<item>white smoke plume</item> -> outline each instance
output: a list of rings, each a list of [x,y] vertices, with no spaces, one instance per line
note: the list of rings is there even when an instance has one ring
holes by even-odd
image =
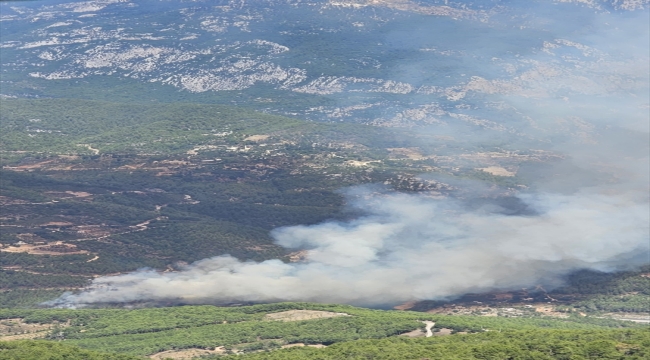
[[[147,301],[203,303],[295,301],[333,302],[366,305],[382,305],[414,300],[449,298],[471,292],[521,288],[540,284],[551,287],[561,285],[564,275],[579,269],[610,271],[632,268],[649,262],[650,232],[648,133],[648,28],[647,11],[638,16],[608,15],[606,31],[585,37],[592,47],[612,55],[579,60],[573,55],[560,55],[538,69],[513,78],[511,87],[498,87],[505,82],[484,82],[461,91],[484,91],[529,117],[533,124],[525,129],[532,137],[518,137],[519,146],[534,137],[537,144],[544,144],[566,159],[546,169],[549,173],[516,196],[526,211],[508,215],[496,205],[472,207],[458,198],[400,194],[377,187],[358,187],[345,191],[350,205],[366,215],[350,221],[333,221],[311,226],[295,226],[276,229],[272,233],[278,244],[291,249],[307,249],[306,261],[293,263],[271,260],[258,263],[240,261],[227,255],[197,261],[176,272],[144,270],[122,275],[96,278],[90,287],[77,294],[68,293],[51,304],[61,306],[82,306],[95,303]],[[558,53],[567,44],[587,52],[585,46],[560,40],[544,48]],[[527,61],[534,66],[543,55],[533,54]],[[517,58],[511,63],[521,65],[523,60]],[[467,135],[458,133],[458,138],[468,139]],[[467,140],[478,146],[480,140]]]
[[[356,188],[348,192],[356,197],[355,206],[368,212],[367,216],[348,222],[330,222],[312,226],[296,226],[277,229],[273,233],[279,244],[289,248],[309,249],[307,262],[287,264],[275,259],[259,263],[241,262],[227,255],[198,261],[177,272],[160,273],[149,269],[124,275],[97,278],[89,289],[79,294],[66,294],[56,304],[78,305],[104,302],[161,301],[180,301],[190,303],[206,303],[292,301],[332,302],[371,305],[389,304],[407,300],[438,299],[465,293],[530,286],[535,284],[558,285],[562,275],[572,270],[587,268],[610,271],[647,262],[649,209],[647,201],[632,194],[609,195],[598,191],[584,190],[572,195],[542,194],[521,196],[521,200],[538,214],[511,216],[488,210],[465,211],[464,206],[453,200],[392,193],[373,192],[371,188]]]

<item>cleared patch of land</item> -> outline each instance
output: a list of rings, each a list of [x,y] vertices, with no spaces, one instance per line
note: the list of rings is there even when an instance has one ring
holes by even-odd
[[[399,336],[412,338],[419,337],[423,337],[427,334],[421,329],[417,329],[415,330],[401,334]]]
[[[350,316],[349,314],[323,311],[311,310],[289,310],[289,311],[267,314],[264,318],[269,320],[288,321],[298,321],[307,320],[328,318],[344,316]]]
[[[25,323],[22,318],[13,318],[9,319],[0,320],[0,341],[11,341],[29,339],[43,338],[56,326],[62,328],[70,325],[66,323],[47,323],[43,324],[37,323]]]
[[[247,137],[243,140],[248,141],[252,141],[256,142],[263,141],[269,138],[271,136],[267,135],[252,135]]]
[[[425,329],[418,329],[398,335],[400,336],[413,338],[414,337],[430,337],[434,335],[433,331],[432,333],[432,329],[435,325],[435,322],[426,320],[428,321],[422,321],[425,325]],[[437,336],[440,333],[436,333]]]
[[[492,175],[498,176],[502,176],[511,177],[516,175],[516,173],[508,170],[502,167],[496,166],[488,166],[490,167],[481,168],[477,169],[486,172]]]
[[[633,322],[650,324],[650,314],[646,313],[608,313],[603,315],[607,317],[618,320],[629,321]]]
[[[226,353],[225,347],[218,347],[213,350],[194,348],[185,349],[179,350],[172,350],[160,352],[149,356],[150,358],[155,360],[172,359],[191,359],[214,354],[222,354]]]
[[[405,158],[413,160],[423,160],[429,158],[428,156],[424,156],[420,151],[420,149],[416,148],[388,148],[387,150],[390,152],[391,158]]]
[[[305,346],[317,348],[324,348],[328,346],[321,344],[311,344],[307,345],[303,343],[294,343],[292,344],[287,344],[282,346],[281,348],[285,348],[300,347],[305,347]]]
[[[374,163],[379,163],[382,161],[366,161],[348,160],[350,161],[346,161],[345,164],[354,167],[364,167],[369,166]]]
[[[17,246],[8,246],[0,249],[1,252],[21,253],[25,253],[35,255],[51,255],[55,256],[59,255],[86,254],[90,252],[84,250],[78,249],[76,245],[66,243],[62,241],[57,241],[39,245],[26,244],[24,243]]]

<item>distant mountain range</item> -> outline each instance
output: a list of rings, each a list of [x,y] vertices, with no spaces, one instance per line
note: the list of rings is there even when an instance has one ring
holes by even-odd
[[[45,1],[2,3],[1,29],[2,97],[91,97],[86,89],[76,96],[70,89],[81,85],[107,92],[118,82],[138,85],[131,98],[139,98],[143,88],[153,100],[173,101],[179,98],[244,105],[260,110],[320,120],[357,122],[385,126],[440,125],[531,136],[530,127],[545,127],[515,106],[502,102],[504,97],[519,97],[521,102],[564,99],[568,102],[584,96],[613,96],[625,101],[628,94],[638,92],[645,82],[638,70],[647,66],[644,57],[623,57],[618,49],[602,48],[584,28],[624,37],[634,30],[617,27],[623,17],[634,27],[634,19],[647,14],[648,1],[591,1],[400,1],[212,1],[102,0],[81,2]],[[566,126],[581,127],[576,122]]]

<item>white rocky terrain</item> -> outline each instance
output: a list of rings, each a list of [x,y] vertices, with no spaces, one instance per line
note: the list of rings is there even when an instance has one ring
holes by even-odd
[[[526,18],[496,1],[454,3],[449,1],[363,0],[260,2],[253,5],[237,1],[181,2],[155,7],[163,3],[152,0],[99,0],[48,4],[9,2],[2,4],[2,51],[3,97],[22,96],[7,85],[31,79],[49,80],[53,87],[64,81],[90,81],[99,77],[116,77],[169,86],[188,93],[255,91],[262,86],[267,93],[268,111],[280,111],[273,108],[274,99],[293,95],[322,98],[322,105],[297,106],[290,114],[321,119],[364,122],[384,126],[411,126],[421,124],[460,124],[507,133],[518,133],[523,126],[544,126],[511,106],[504,117],[499,99],[516,96],[525,101],[560,101],[569,104],[581,97],[617,96],[623,101],[629,101],[647,86],[648,53],[641,51],[631,52],[634,56],[621,56],[621,49],[604,48],[588,34],[556,31],[554,20],[542,16],[538,19]],[[625,47],[626,39],[637,36],[635,28],[647,14],[648,0],[559,0],[538,2],[543,6],[566,6],[569,10],[586,13],[595,31],[621,37],[621,46]],[[477,27],[490,34],[473,42],[475,48],[468,48],[467,42],[454,42],[453,37],[462,36],[463,29]],[[620,12],[627,12],[630,20],[625,27],[611,23]],[[413,21],[420,32],[411,35],[400,28]],[[346,40],[341,43],[329,39],[329,33]],[[483,43],[498,41],[501,35],[504,41],[496,46]],[[561,119],[564,123],[576,121]]]

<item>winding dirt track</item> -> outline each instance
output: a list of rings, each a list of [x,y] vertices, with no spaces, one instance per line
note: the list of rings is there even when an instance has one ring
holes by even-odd
[[[424,321],[422,322],[426,324],[425,331],[426,329],[426,337],[430,337],[433,336],[433,333],[431,329],[432,329],[435,324],[435,322],[431,321]]]

